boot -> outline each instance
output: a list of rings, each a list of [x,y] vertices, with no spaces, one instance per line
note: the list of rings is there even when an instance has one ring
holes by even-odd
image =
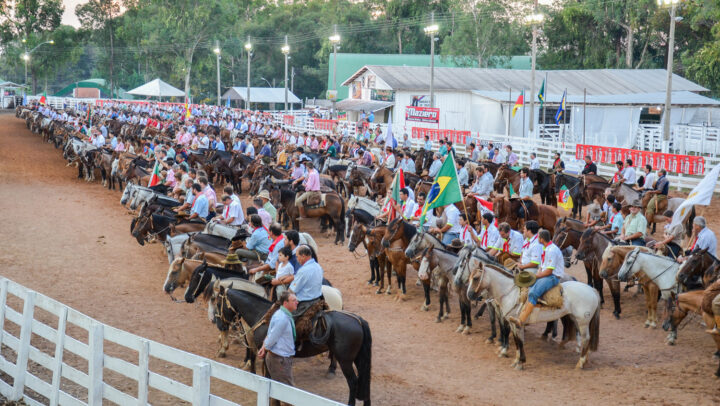
[[[300,205],[302,206],[298,206],[298,210],[299,214],[298,220],[307,218],[306,216],[305,209],[304,205]]]
[[[718,328],[719,325],[720,327],[720,316],[716,315],[714,317],[715,322],[715,326],[712,329],[706,330],[706,333],[708,333],[716,335],[720,335],[720,331]]]
[[[508,321],[514,324],[518,327],[523,327],[527,319],[534,309],[535,305],[528,301],[525,304],[518,318],[511,316],[507,318]]]

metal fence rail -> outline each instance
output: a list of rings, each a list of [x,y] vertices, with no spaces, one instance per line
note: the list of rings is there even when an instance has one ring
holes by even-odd
[[[0,343],[5,349],[0,357],[0,371],[12,378],[12,384],[0,379],[0,393],[10,400],[23,400],[31,406],[44,404],[36,399],[38,394],[47,399],[48,405],[102,405],[105,400],[121,405],[147,405],[150,390],[158,391],[194,405],[213,405],[232,406],[237,404],[213,392],[216,382],[257,393],[257,405],[268,405],[270,397],[298,406],[339,406],[339,403],[275,381],[108,326],[54,300],[2,277],[0,281]],[[188,385],[151,370],[149,365],[151,357],[184,370],[192,377],[192,383]],[[134,382],[137,388],[133,393],[113,387],[103,371],[110,371]],[[71,382],[87,391],[87,399],[81,399],[61,389],[61,377],[65,386]],[[40,320],[35,311],[39,309],[57,317],[57,325],[51,326]],[[124,350],[124,355],[136,356],[136,362],[127,362],[128,356],[120,358],[115,350],[112,356],[105,347],[104,342]],[[87,367],[77,368],[70,365],[62,358],[66,352],[75,358],[79,357]],[[66,333],[68,329],[79,330],[88,338],[86,343]],[[54,350],[49,350],[47,345],[38,345],[37,336],[53,344]],[[8,304],[9,299],[12,303],[23,302],[21,313]],[[30,361],[43,368],[28,368]],[[38,369],[50,371],[45,374],[36,373]],[[12,330],[19,331],[19,336],[13,335]],[[27,390],[36,392],[31,397]],[[13,330],[9,324],[19,327]]]

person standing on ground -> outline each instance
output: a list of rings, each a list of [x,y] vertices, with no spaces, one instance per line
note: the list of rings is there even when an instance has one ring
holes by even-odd
[[[267,368],[271,379],[287,385],[294,386],[294,380],[292,370],[295,347],[296,332],[292,312],[296,311],[298,304],[298,298],[291,292],[286,291],[281,294],[278,300],[280,307],[273,315],[269,324],[267,334],[262,346],[258,352],[258,357],[265,358],[265,364]],[[279,401],[273,400],[272,404],[279,405]]]

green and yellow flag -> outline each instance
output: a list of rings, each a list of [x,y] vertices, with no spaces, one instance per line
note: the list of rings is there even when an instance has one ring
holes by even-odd
[[[569,191],[564,184],[558,194],[558,203],[557,201],[558,206],[568,211],[573,209],[574,205]]]
[[[461,189],[457,177],[456,166],[453,153],[449,153],[435,179],[427,196],[420,220],[421,229],[425,221],[425,217],[428,210],[438,207],[442,207],[463,200]]]

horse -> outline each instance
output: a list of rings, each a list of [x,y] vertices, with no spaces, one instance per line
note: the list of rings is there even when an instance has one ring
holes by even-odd
[[[616,319],[620,318],[621,309],[620,300],[620,282],[617,277],[618,272],[628,253],[634,249],[639,248],[647,252],[651,252],[650,248],[637,247],[630,245],[614,245],[614,243],[609,243],[605,248],[601,256],[600,264],[598,269],[600,277],[606,280],[612,295],[615,309],[613,314]],[[647,321],[649,327],[651,322],[649,317]],[[648,280],[641,278],[642,282]],[[644,292],[650,287],[648,285]],[[646,293],[646,301],[648,293]]]
[[[554,194],[550,188],[550,175],[539,169],[532,169],[529,176],[534,185],[533,190],[533,194],[540,194],[542,204],[556,206],[557,202]],[[508,184],[512,184],[514,190],[519,190],[520,184],[520,180],[519,171],[512,169],[504,163],[499,168],[495,177],[494,185],[496,192],[501,193]]]
[[[406,266],[411,263],[411,259],[405,254],[405,250],[417,232],[416,228],[399,217],[389,223],[381,241],[382,246],[388,259],[396,273],[396,277],[398,285],[398,295],[395,300],[405,300],[406,290]]]
[[[172,297],[172,293],[179,287],[184,287],[190,280],[195,270],[206,261],[194,260],[180,257],[172,261],[169,267],[165,282],[163,284],[163,291],[169,295],[173,301],[178,301]]]
[[[373,173],[370,179],[371,181],[371,185],[374,185],[374,199],[378,196],[385,197],[388,188],[392,185],[395,174],[391,170],[384,166],[378,166]]]
[[[566,249],[571,247],[577,250],[580,243],[580,237],[585,230],[585,226],[583,222],[578,220],[566,217],[562,217],[557,220],[555,225],[553,237],[553,243],[559,247],[564,254],[566,268],[570,266],[570,260],[569,255],[566,255]],[[586,272],[588,272],[588,284],[592,283],[592,277],[590,272],[586,266]]]
[[[665,256],[661,256],[648,252],[644,252],[638,247],[628,253],[618,272],[618,279],[621,281],[626,281],[638,272],[643,272],[650,280],[642,285],[650,287],[654,284],[659,289],[662,296],[667,302],[667,309],[670,309],[672,305],[671,294],[677,287],[677,273],[679,265],[675,260]],[[657,309],[658,293],[656,289],[649,293],[646,288],[646,304],[648,308],[648,321],[644,324],[655,329],[657,325]]]
[[[616,244],[604,234],[593,229],[589,228],[581,234],[576,254],[576,259],[584,262],[585,267],[588,278],[588,284],[597,290],[601,299],[601,304],[604,303],[603,286],[603,282],[600,273],[600,265],[602,261],[602,256],[607,246]],[[620,312],[619,299],[615,303],[616,306],[614,314],[618,317]]]
[[[600,297],[594,289],[583,283],[575,281],[568,281],[560,284],[563,290],[563,306],[557,310],[541,306],[535,308],[528,319],[528,324],[558,320],[562,318],[572,322],[565,322],[561,347],[572,337],[578,336],[578,344],[581,355],[576,365],[576,369],[582,369],[588,360],[589,351],[597,351],[599,342],[600,306]],[[489,294],[498,304],[501,316],[506,319],[511,313],[516,314],[520,311],[519,301],[520,289],[514,285],[513,275],[508,272],[501,267],[483,263],[479,268],[473,269],[466,295],[471,299],[477,298],[481,291],[487,290]],[[511,324],[514,340],[517,348],[515,360],[512,365],[518,370],[522,370],[526,361],[524,346],[524,327],[517,327]]]
[[[533,220],[537,221],[540,227],[549,230],[552,236],[557,218],[557,213],[553,207],[535,203],[533,203],[533,207],[526,211],[526,216],[522,220],[517,214],[520,207],[520,199],[515,199],[507,200],[503,195],[499,195],[493,198],[493,208],[495,216],[499,222],[507,222],[513,229],[520,230],[524,224],[524,221]]]
[[[345,223],[344,219],[345,215],[345,202],[343,198],[335,192],[331,193],[325,193],[324,200],[326,205],[322,206],[316,206],[311,208],[305,207],[305,216],[310,218],[323,217],[329,218],[331,224],[335,229],[336,233],[335,244],[343,244],[345,240],[344,229]],[[293,229],[299,231],[299,210],[295,203],[296,192],[295,191],[277,186],[270,186],[274,184],[269,182],[270,193],[272,202],[275,207],[283,207],[291,222]]]
[[[360,244],[363,244],[367,253],[370,262],[371,276],[367,283],[378,287],[376,293],[381,294],[384,289],[384,278],[387,274],[388,286],[385,294],[391,294],[392,277],[391,264],[387,259],[385,252],[381,245],[382,236],[385,234],[386,226],[380,226],[372,228],[358,222],[353,228],[349,237],[348,250],[353,253]]]
[[[418,271],[418,275],[421,281],[429,281],[431,277],[435,280],[438,287],[439,307],[439,311],[436,320],[439,324],[443,320],[449,317],[450,310],[448,286],[449,282],[453,277],[453,271],[458,258],[458,254],[446,250],[433,247],[428,247],[422,251],[420,265]],[[445,304],[446,312],[443,312],[443,304]]]
[[[372,348],[372,340],[370,328],[367,322],[359,316],[347,312],[329,311],[322,314],[327,327],[323,337],[318,338],[311,335],[309,340],[304,341],[295,355],[296,358],[305,358],[328,352],[339,363],[347,382],[349,390],[348,405],[356,405],[356,399],[362,400],[364,405],[370,405],[370,391]],[[268,326],[262,322],[273,304],[262,297],[243,291],[239,291],[220,287],[214,310],[215,325],[222,332],[226,332],[237,320],[242,322],[247,346],[252,350],[251,367],[254,371],[256,350],[261,347],[267,333]],[[353,369],[353,363],[357,369],[357,375]]]
[[[711,284],[715,279],[707,280],[703,277],[707,274],[707,270],[717,269],[720,265],[720,260],[708,252],[706,248],[695,252],[685,259],[683,263],[680,265],[677,277],[678,282],[684,286],[688,290],[702,289],[706,288]]]
[[[173,236],[167,236],[164,242],[162,242],[165,248],[168,258],[168,262],[171,263],[177,258],[182,257],[182,247],[185,241],[196,233],[184,233]]]
[[[676,305],[673,311],[664,322],[662,327],[665,331],[669,331],[666,341],[667,345],[675,345],[677,340],[677,329],[679,325],[685,318],[691,312],[702,317],[706,325],[713,325],[714,321],[711,316],[702,311],[702,304],[705,290],[695,290],[678,294],[676,300]],[[713,354],[717,357],[720,357],[720,336],[711,334],[716,346],[717,351]],[[720,368],[716,375],[720,376]]]
[[[584,187],[582,178],[563,173],[555,173],[554,176],[555,190],[555,194],[559,194],[564,185],[567,189],[573,201],[572,217],[577,218],[582,216],[582,207],[585,203],[584,196]]]
[[[177,222],[176,218],[155,214],[149,214],[139,217],[135,223],[131,233],[136,239],[140,245],[144,245],[145,241],[150,237],[154,237],[163,242],[168,235],[173,236],[178,234],[202,231],[206,223],[199,221],[187,221]]]

